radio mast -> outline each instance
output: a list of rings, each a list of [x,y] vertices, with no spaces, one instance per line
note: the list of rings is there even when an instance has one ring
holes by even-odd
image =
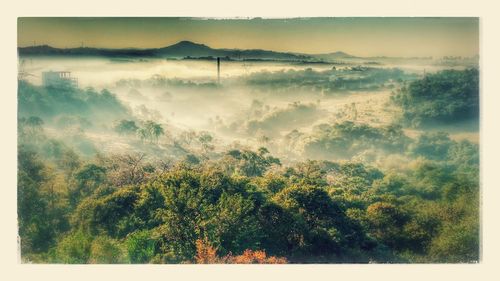
[[[219,85],[220,83],[220,57],[217,57],[217,79]]]

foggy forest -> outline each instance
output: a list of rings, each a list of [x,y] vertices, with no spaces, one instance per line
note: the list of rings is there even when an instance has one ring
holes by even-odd
[[[169,46],[147,49],[94,48],[90,47],[61,48],[45,45],[19,47],[18,108],[18,225],[21,256],[24,263],[183,263],[246,263],[273,264],[296,263],[474,263],[479,261],[480,230],[479,139],[479,56],[422,57],[358,56],[347,51],[312,55],[306,53],[214,48],[201,42],[184,40]]]

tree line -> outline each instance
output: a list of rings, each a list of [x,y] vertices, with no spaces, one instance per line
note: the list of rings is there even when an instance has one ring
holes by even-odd
[[[170,163],[151,162],[145,154],[104,155],[87,158],[80,156],[65,144],[44,135],[43,121],[32,118],[21,120],[21,133],[38,137],[20,138],[18,149],[18,214],[23,260],[46,263],[268,263],[469,262],[477,261],[479,257],[479,174],[478,149],[469,143],[454,144],[447,148],[446,157],[440,158],[432,139],[422,137],[413,149],[418,155],[411,168],[399,172],[387,171],[356,161],[310,161],[286,165],[264,148],[255,151],[243,149],[230,150],[213,159],[196,154]]]

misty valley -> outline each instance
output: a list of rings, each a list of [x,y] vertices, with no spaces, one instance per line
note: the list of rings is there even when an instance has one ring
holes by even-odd
[[[157,57],[157,51],[138,55],[75,51],[70,54],[54,54],[51,49],[41,56],[35,48],[20,53],[18,92],[18,220],[23,262],[39,263],[448,263],[477,262],[479,258],[479,79],[478,58],[454,57],[426,58],[356,57],[341,52],[310,57],[261,53],[252,57],[247,53],[202,53],[175,57]],[[220,72],[218,77],[216,57],[220,57]]]

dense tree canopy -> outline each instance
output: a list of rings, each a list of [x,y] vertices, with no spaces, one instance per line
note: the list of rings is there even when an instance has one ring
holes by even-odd
[[[450,122],[463,118],[474,119],[478,112],[478,70],[470,69],[463,71],[450,70],[428,75],[407,85],[392,98],[402,109],[405,121],[380,124],[334,119],[316,119],[324,113],[318,103],[291,103],[285,108],[272,108],[259,101],[253,101],[246,121],[223,127],[240,126],[244,137],[252,136],[258,146],[249,142],[221,145],[221,139],[211,131],[184,130],[153,118],[136,118],[110,91],[72,88],[50,89],[19,81],[18,155],[18,219],[23,261],[45,263],[286,263],[475,262],[479,260],[479,145],[467,140],[458,140],[447,133],[432,130],[410,134],[406,122],[415,125],[437,121]],[[284,88],[304,87],[328,92],[333,89],[360,90],[414,77],[396,69],[375,69],[358,67],[356,79],[343,79],[344,71],[331,70],[321,71],[306,70],[275,73],[267,77],[270,83],[288,85]],[[95,140],[101,132],[125,147],[114,154],[84,138],[87,128]],[[267,73],[250,74],[247,83],[266,84],[265,79],[253,80]],[[282,147],[291,143],[295,158],[286,156]],[[310,132],[298,131],[297,125],[310,125]],[[63,137],[49,132],[60,130],[68,130]],[[311,81],[319,77],[323,82],[316,86]],[[171,84],[158,78],[156,82]]]
[[[316,127],[314,135],[306,142],[304,149],[306,154],[313,158],[325,159],[336,158],[346,159],[366,150],[373,149],[377,149],[389,152],[394,152],[401,153],[405,151],[406,146],[409,142],[408,137],[404,134],[401,126],[397,125],[390,125],[378,128],[370,126],[366,124],[359,124],[349,121],[339,123],[331,124],[322,124]]]
[[[180,161],[167,168],[145,160],[144,155],[128,155],[82,160],[75,158],[68,162],[71,149],[46,137],[21,142],[19,148],[19,215],[21,243],[25,259],[41,262],[84,263],[106,263],[253,262],[257,263],[306,262],[469,262],[478,260],[478,169],[477,146],[467,142],[456,142],[441,134],[428,136],[424,135],[407,145],[408,155],[418,157],[413,168],[404,172],[386,172],[359,162],[308,161],[285,167],[264,148],[255,151],[233,149],[215,159],[193,156],[197,161]],[[383,134],[390,130],[375,131],[364,127],[361,134]],[[43,136],[43,128],[38,128],[36,133]]]
[[[70,87],[58,88],[47,88],[33,85],[24,81],[19,81],[18,100],[19,115],[24,116],[35,115],[44,118],[51,118],[60,116],[61,114],[76,115],[82,117],[86,117],[92,120],[96,120],[113,119],[117,117],[125,117],[129,114],[129,110],[120,102],[114,94],[105,89],[99,92],[92,88],[82,89]]]
[[[416,126],[423,124],[431,124],[434,122],[455,122],[471,118],[479,118],[479,71],[476,69],[467,69],[462,71],[458,70],[446,70],[433,74],[426,75],[423,79],[414,81],[394,94],[392,98],[394,102],[402,107],[404,120],[411,125]]]

